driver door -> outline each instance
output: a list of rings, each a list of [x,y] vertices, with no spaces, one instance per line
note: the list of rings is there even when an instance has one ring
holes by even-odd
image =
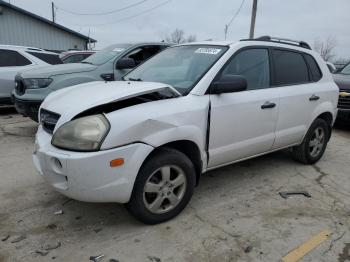
[[[274,88],[270,88],[270,76],[269,53],[268,48],[251,48],[238,51],[224,67],[218,77],[226,74],[243,76],[247,81],[249,88],[245,91],[210,95],[211,108],[210,123],[209,146],[209,168],[227,164],[234,161],[263,153],[271,150],[274,142],[276,125],[278,115],[279,101],[279,94]]]

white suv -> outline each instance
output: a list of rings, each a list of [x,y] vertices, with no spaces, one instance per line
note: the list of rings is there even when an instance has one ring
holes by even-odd
[[[51,52],[49,52],[39,48],[19,46],[4,45],[0,45],[0,104],[4,103],[5,104],[11,103],[11,94],[15,87],[15,77],[17,73],[25,70],[37,68],[41,66],[46,66],[52,64],[61,64],[62,62],[60,59],[58,54]]]
[[[123,82],[92,82],[60,90],[49,95],[40,108],[40,124],[36,138],[35,149],[33,157],[35,165],[41,175],[58,191],[67,196],[78,200],[92,202],[112,202],[127,203],[128,210],[137,218],[145,223],[153,224],[169,220],[181,212],[189,201],[201,175],[209,170],[289,147],[295,159],[306,164],[313,164],[321,158],[325,150],[337,112],[338,89],[324,61],[303,42],[285,42],[268,37],[259,39],[243,40],[235,43],[217,42],[192,43],[171,47],[160,53],[126,75]]]

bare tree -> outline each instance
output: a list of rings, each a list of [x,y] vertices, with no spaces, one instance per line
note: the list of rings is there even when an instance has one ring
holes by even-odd
[[[167,36],[165,40],[166,40],[166,42],[176,43],[179,44],[188,42],[192,42],[196,41],[196,36],[192,34],[187,37],[185,37],[185,33],[183,30],[179,29],[175,29],[170,35],[171,36]]]
[[[333,58],[335,57],[334,50],[335,46],[336,48],[337,43],[336,39],[333,37],[327,37],[327,39],[323,41],[319,39],[316,39],[314,43],[314,47],[315,51],[317,51],[325,61],[329,61]]]

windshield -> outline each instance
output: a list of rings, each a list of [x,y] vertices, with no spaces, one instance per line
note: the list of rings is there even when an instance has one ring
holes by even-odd
[[[188,94],[200,79],[225,52],[228,48],[223,46],[187,45],[189,46],[179,46],[167,49],[147,61],[132,71],[124,77],[124,80],[158,82],[164,83],[172,86],[183,95]]]
[[[115,57],[120,53],[130,46],[129,44],[121,44],[117,45],[113,45],[99,51],[82,61],[82,63],[86,63],[96,65],[101,65],[105,63],[111,59]]]
[[[350,75],[350,63],[346,65],[340,72],[342,74]]]

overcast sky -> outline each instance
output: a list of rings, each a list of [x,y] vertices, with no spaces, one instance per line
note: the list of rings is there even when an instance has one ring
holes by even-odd
[[[162,40],[176,28],[182,29],[188,34],[195,34],[198,40],[212,39],[217,40],[224,40],[224,25],[230,20],[241,4],[241,0],[218,0],[214,1],[192,0],[145,0],[141,4],[129,9],[108,15],[92,16],[75,15],[67,13],[63,9],[79,13],[96,13],[107,12],[127,6],[134,3],[141,2],[141,0],[53,0],[58,5],[56,22],[87,35],[90,27],[91,37],[98,40],[97,48],[101,48],[113,43],[121,42]],[[336,52],[337,57],[350,58],[350,0],[259,0],[255,36],[268,35],[297,39],[306,41],[313,45],[315,38],[325,39],[330,36],[336,38],[337,43]],[[236,40],[248,37],[252,4],[252,0],[245,0],[242,9],[229,28],[228,40]],[[11,0],[11,3],[41,16],[51,19],[51,1],[43,0]],[[165,2],[167,3],[149,12],[131,19],[118,21],[141,13]]]

